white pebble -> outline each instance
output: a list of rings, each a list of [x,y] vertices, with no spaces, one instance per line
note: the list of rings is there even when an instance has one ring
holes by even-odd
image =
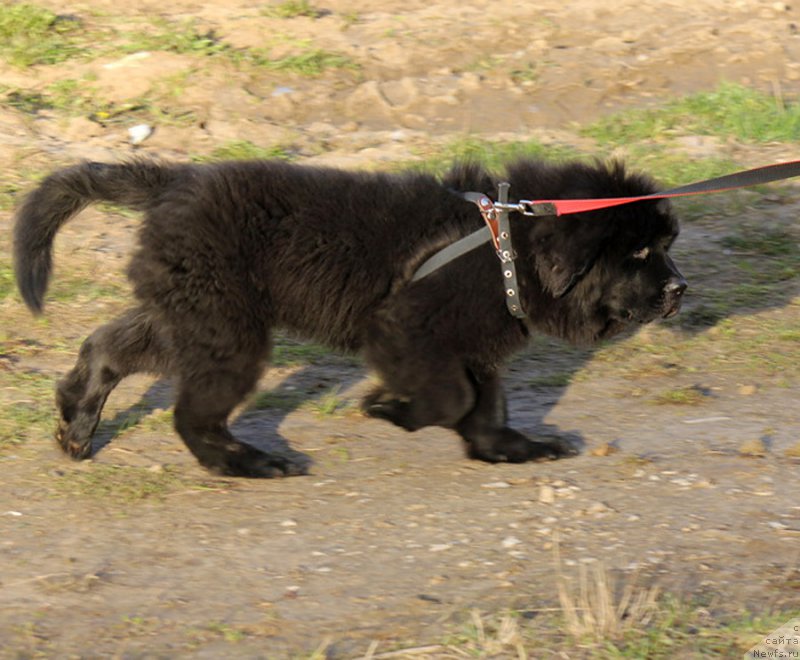
[[[131,144],[136,145],[143,142],[153,134],[154,130],[150,125],[144,124],[141,124],[128,128],[128,134]]]
[[[434,544],[429,547],[429,552],[440,552],[448,550],[452,547],[450,544]]]

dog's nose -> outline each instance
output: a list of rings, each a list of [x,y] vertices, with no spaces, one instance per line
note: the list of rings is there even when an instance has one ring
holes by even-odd
[[[664,289],[665,293],[673,297],[677,298],[681,296],[689,285],[683,277],[670,279]]]

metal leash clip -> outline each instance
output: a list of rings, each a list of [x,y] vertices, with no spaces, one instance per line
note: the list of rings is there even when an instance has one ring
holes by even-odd
[[[529,200],[520,200],[515,203],[495,203],[495,207],[501,210],[512,211],[521,213],[522,215],[534,217],[553,216],[558,214],[556,205],[550,202],[540,202]]]

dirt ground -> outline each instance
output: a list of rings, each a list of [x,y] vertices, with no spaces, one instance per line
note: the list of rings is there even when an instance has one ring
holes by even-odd
[[[800,610],[800,466],[791,453],[800,441],[797,363],[777,372],[744,365],[720,368],[714,340],[727,326],[698,329],[708,340],[701,350],[678,351],[678,323],[644,331],[618,349],[566,350],[543,340],[510,365],[507,379],[512,421],[531,434],[553,426],[584,442],[584,451],[573,460],[523,465],[489,465],[467,461],[454,434],[434,428],[411,434],[359,415],[350,406],[369,384],[360,363],[287,344],[288,358],[265,375],[258,398],[233,424],[238,435],[254,443],[287,443],[315,460],[310,476],[268,481],[216,479],[199,468],[169,427],[170,385],[139,377],[126,382],[111,396],[93,460],[78,465],[61,457],[46,433],[0,451],[0,657],[243,658],[362,657],[405,648],[405,656],[444,653],[444,639],[479,610],[487,616],[513,609],[529,624],[561,608],[557,592],[560,576],[576,586],[581,568],[603,566],[615,590],[634,582],[704,604],[713,616]],[[41,89],[61,79],[85,79],[118,106],[167,80],[180,91],[162,96],[192,113],[190,121],[163,121],[140,147],[131,147],[125,123],[0,107],[0,166],[6,181],[29,187],[28,173],[78,158],[118,158],[136,151],[184,159],[234,140],[292,149],[300,161],[355,167],[389,167],[466,133],[492,139],[537,139],[592,149],[574,128],[615,110],[657,105],[684,93],[708,90],[727,79],[787,97],[800,91],[800,7],[756,0],[561,1],[333,0],[317,3],[323,15],[285,19],[263,15],[261,2],[144,1],[125,8],[107,0],[80,0],[69,12],[92,21],[190,20],[238,48],[291,48],[301,39],[351,59],[359,69],[335,68],[314,77],[209,66],[192,54],[145,52],[22,69],[1,65],[3,86]],[[43,321],[32,320],[14,295],[3,302],[5,332],[0,377],[31,373],[53,381],[69,368],[82,336],[125,303],[107,295],[81,307],[54,303]],[[66,228],[57,245],[57,264],[88,262],[87,278],[118,280],[137,225],[136,217],[89,210]],[[709,271],[726,228],[707,220],[687,224],[674,252],[693,286],[715,284]],[[793,156],[786,145],[749,146],[697,140],[686,147],[755,164]],[[796,278],[783,299],[746,312],[767,324],[797,327],[800,311]],[[748,207],[749,220],[791,226],[800,207],[800,193],[789,191],[771,206]],[[524,646],[529,657],[584,657],[587,652],[555,634],[540,642],[529,636]],[[682,389],[700,394],[694,405],[655,405],[657,393]],[[6,408],[26,404],[27,391],[8,380],[1,397]],[[12,209],[0,211],[2,240],[7,246]],[[43,336],[63,336],[63,345],[37,350]]]

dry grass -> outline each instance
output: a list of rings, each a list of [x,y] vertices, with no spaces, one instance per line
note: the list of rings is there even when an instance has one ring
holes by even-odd
[[[605,565],[601,562],[592,565],[580,564],[577,588],[572,587],[563,570],[557,536],[554,540],[554,558],[557,575],[559,601],[565,618],[567,629],[576,641],[589,640],[596,642],[619,639],[629,630],[646,628],[657,613],[660,591],[658,587],[642,587],[637,584],[636,575],[626,583],[618,600],[615,596],[616,591]]]
[[[511,614],[505,614],[498,618],[482,614],[479,610],[475,609],[469,613],[470,620],[467,631],[442,644],[425,645],[410,647],[378,653],[379,643],[374,640],[361,660],[382,660],[412,658],[423,660],[445,660],[463,658],[497,658],[527,660],[529,656],[525,648],[525,641],[516,617]]]

